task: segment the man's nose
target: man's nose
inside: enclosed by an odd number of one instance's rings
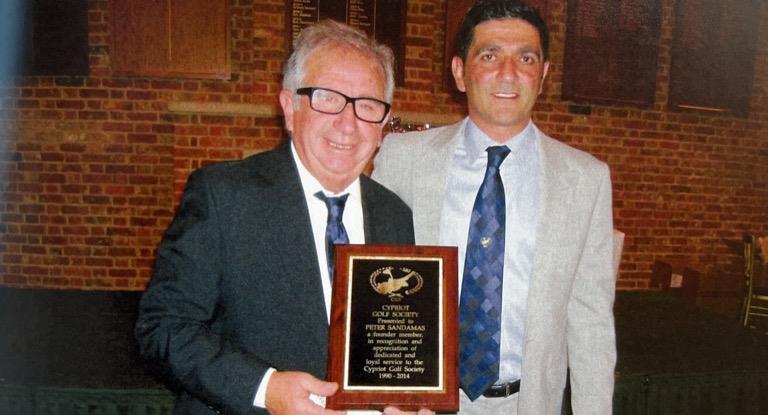
[[[517,76],[517,63],[515,59],[511,58],[507,58],[502,60],[500,64],[499,73],[500,77],[506,80],[514,80]]]
[[[348,132],[353,130],[356,126],[357,117],[354,112],[354,104],[349,101],[338,115],[337,113],[336,124],[342,131]]]

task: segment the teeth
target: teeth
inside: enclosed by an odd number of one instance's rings
[[[495,96],[502,98],[513,98],[517,96],[517,94],[513,93],[496,93]]]
[[[330,141],[328,141],[329,145],[334,148],[342,150],[348,150],[352,148],[352,146],[346,145],[344,145]]]

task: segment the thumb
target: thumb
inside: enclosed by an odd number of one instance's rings
[[[320,380],[321,379],[311,378],[305,385],[306,389],[311,393],[320,396],[330,396],[334,394],[338,388],[338,384],[335,382],[328,382]]]

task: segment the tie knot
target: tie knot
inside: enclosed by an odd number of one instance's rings
[[[506,145],[502,146],[489,146],[486,150],[488,154],[488,168],[493,168],[498,169],[501,164],[506,157],[511,151]]]
[[[345,194],[340,196],[334,197],[329,197],[325,195],[321,190],[314,194],[319,199],[325,203],[328,210],[329,218],[334,220],[337,219],[341,220],[343,213],[344,208],[349,194]]]

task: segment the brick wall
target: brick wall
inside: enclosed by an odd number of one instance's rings
[[[286,39],[284,2],[272,0],[232,0],[232,79],[225,81],[181,79],[112,77],[110,70],[109,8],[107,0],[91,0],[89,14],[91,75],[87,77],[30,77],[0,86],[0,125],[5,124],[0,151],[0,216],[0,285],[84,289],[141,290],[149,280],[156,245],[170,220],[187,176],[196,167],[216,160],[240,157],[275,146],[283,135],[276,99]],[[550,76],[534,117],[543,130],[568,143],[586,150],[611,165],[614,184],[615,224],[627,234],[619,284],[620,289],[647,288],[652,262],[660,258],[693,266],[708,276],[707,289],[734,294],[740,283],[736,242],[744,231],[768,233],[768,23],[768,7],[764,6],[750,115],[747,119],[691,112],[669,112],[666,107],[670,63],[673,0],[663,0],[663,18],[655,105],[649,109],[614,106],[593,106],[591,115],[574,115],[560,98],[565,25],[566,0],[548,0],[552,35]],[[396,92],[394,114],[429,121],[460,118],[464,110],[462,98],[443,90],[445,0],[409,0],[407,13],[405,85]]]

